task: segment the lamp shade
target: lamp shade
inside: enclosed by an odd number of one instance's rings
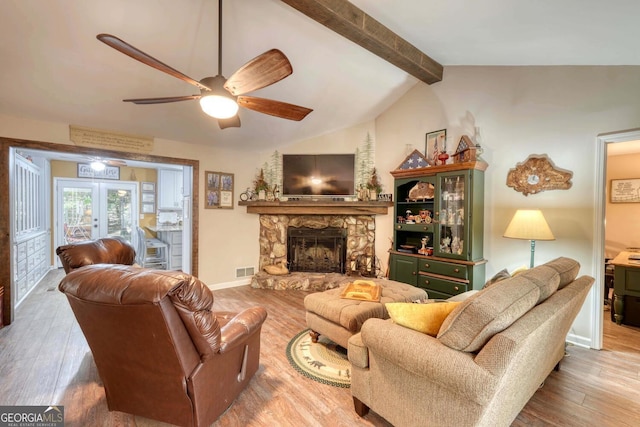
[[[508,238],[528,240],[556,240],[546,221],[543,214],[540,210],[517,210],[506,230],[503,236]]]

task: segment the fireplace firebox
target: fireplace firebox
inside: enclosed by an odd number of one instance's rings
[[[345,229],[341,228],[331,227],[320,229],[316,229],[304,227],[299,228],[289,227],[287,231],[287,259],[289,263],[289,270],[293,272],[312,272],[335,273],[345,273],[346,247],[346,241],[347,233]]]

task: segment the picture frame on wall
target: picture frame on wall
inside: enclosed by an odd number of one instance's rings
[[[145,203],[155,203],[155,193],[145,193],[143,192],[141,196],[142,198],[142,202]]]
[[[145,214],[150,214],[155,213],[155,203],[142,203],[142,213]]]
[[[439,130],[427,133],[425,139],[425,156],[428,161],[433,165],[437,164],[437,158],[439,154],[446,151],[446,129]]]
[[[634,178],[632,179],[612,179],[610,182],[610,197],[611,203],[640,203],[640,178]]]
[[[149,193],[147,192],[155,193],[155,183],[153,182],[142,182],[141,187],[141,191],[144,193]]]
[[[205,171],[205,209],[221,209],[219,208],[233,209],[234,185],[234,174],[230,173],[211,171]]]

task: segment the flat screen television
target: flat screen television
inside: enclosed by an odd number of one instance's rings
[[[283,184],[282,195],[289,197],[350,197],[355,195],[355,154],[283,154],[282,168],[283,172]]]

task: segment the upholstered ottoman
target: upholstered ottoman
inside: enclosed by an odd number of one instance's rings
[[[384,304],[388,302],[408,302],[427,299],[427,294],[425,290],[403,283],[390,280],[378,279],[369,279],[381,285],[381,297],[379,302],[374,302],[346,299],[340,297],[343,290],[347,285],[308,295],[304,299],[307,325],[311,330],[312,339],[315,343],[319,335],[324,335],[342,347],[347,348],[348,339],[353,335],[359,332],[363,323],[370,318],[376,318],[387,319],[389,316]]]

